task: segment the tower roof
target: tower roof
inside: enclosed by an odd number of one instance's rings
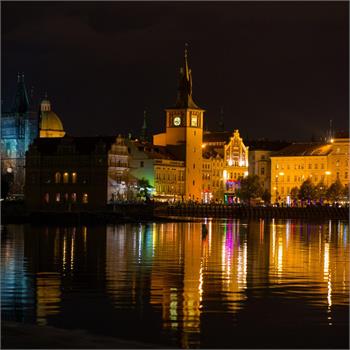
[[[193,100],[192,95],[192,73],[190,68],[189,70],[188,59],[187,45],[186,44],[184,55],[184,66],[180,68],[180,69],[177,98],[175,108],[191,108],[200,109]]]
[[[24,74],[22,74],[18,73],[17,80],[17,87],[15,99],[13,107],[13,112],[17,113],[22,114],[26,113],[29,109],[29,100],[26,88],[24,82]]]

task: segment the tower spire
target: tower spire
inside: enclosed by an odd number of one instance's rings
[[[184,58],[184,66],[180,68],[179,82],[178,86],[178,90],[176,104],[175,108],[194,108],[198,109],[199,108],[194,102],[192,96],[192,73],[188,63],[188,45],[189,44],[185,43]]]
[[[144,116],[143,123],[141,131],[140,140],[143,141],[147,141],[147,124],[146,117],[147,113],[145,109],[144,112]]]
[[[220,116],[218,126],[219,124],[219,131],[222,131],[223,133],[224,129],[224,110],[222,106],[221,105],[220,112]]]
[[[17,77],[17,87],[15,99],[13,107],[13,112],[20,114],[24,114],[25,113],[29,110],[29,100],[27,92],[24,81],[24,76],[23,72],[22,74],[18,72]]]

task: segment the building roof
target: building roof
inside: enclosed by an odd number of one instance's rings
[[[153,159],[162,159],[177,160],[177,159],[170,151],[167,146],[163,146],[155,145],[149,142],[133,141],[133,142],[136,148],[137,147],[140,152],[144,152],[147,156],[148,158]]]
[[[275,140],[276,141],[261,139],[263,140],[246,140],[245,139],[244,144],[249,147],[249,151],[259,150],[274,151],[278,151],[290,145],[292,143],[287,141]]]
[[[203,143],[213,143],[220,142],[225,143],[229,142],[231,135],[232,137],[232,132],[226,131],[217,131],[213,132],[207,131],[203,133]]]
[[[274,153],[271,157],[295,156],[325,156],[329,154],[331,150],[332,146],[331,144],[317,143],[294,143]]]
[[[83,154],[87,155],[94,152],[98,144],[105,145],[106,149],[106,153],[110,149],[112,144],[116,141],[116,136],[112,136],[104,137],[100,136],[92,137],[76,137],[67,136],[60,138],[39,138],[35,139],[33,143],[30,147],[36,148],[42,155],[46,155],[55,154],[57,151],[59,146],[73,146],[73,150],[79,154]]]

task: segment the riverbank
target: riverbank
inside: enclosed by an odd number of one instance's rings
[[[140,349],[165,348],[164,346],[133,341],[129,341],[117,338],[94,335],[82,330],[70,330],[57,328],[49,326],[37,326],[37,325],[3,321],[1,325],[2,329],[1,344],[3,349],[53,349]]]
[[[19,203],[10,202],[10,203],[3,202],[2,207],[2,223],[9,224],[13,223],[50,224],[59,224],[63,223],[70,224],[104,224],[148,222],[189,221],[198,220],[205,217],[210,218],[269,219],[316,219],[349,220],[349,208],[333,206],[279,207],[238,206],[219,204],[175,204],[177,205],[152,203],[148,204],[142,203],[121,204],[112,206],[107,206],[104,210],[94,211],[44,211],[28,212],[23,202]]]

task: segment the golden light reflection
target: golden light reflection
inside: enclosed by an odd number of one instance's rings
[[[60,289],[61,285],[60,274],[53,272],[38,272],[36,280],[36,309],[37,321],[38,325],[47,325],[47,317],[53,315],[58,314],[60,311],[59,305],[61,301],[61,291]]]

